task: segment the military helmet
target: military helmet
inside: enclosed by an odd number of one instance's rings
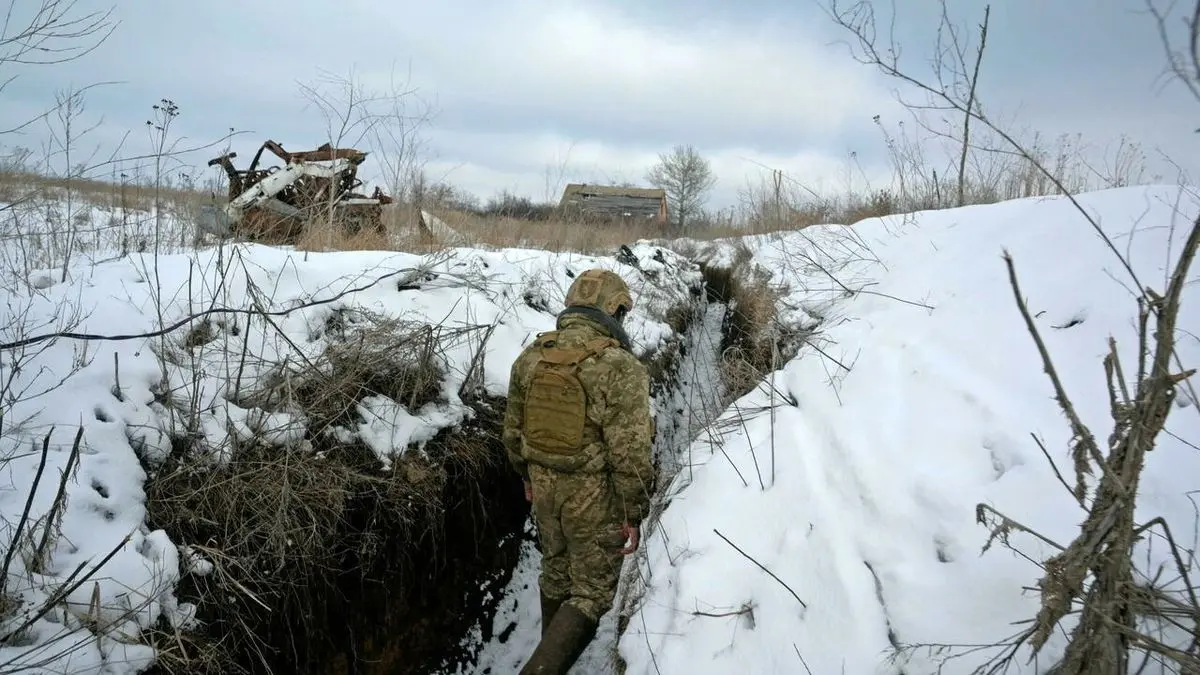
[[[595,307],[610,315],[616,316],[620,313],[628,313],[633,307],[633,301],[625,281],[617,274],[609,270],[596,268],[588,270],[578,275],[567,292],[565,303],[566,307],[579,306]]]

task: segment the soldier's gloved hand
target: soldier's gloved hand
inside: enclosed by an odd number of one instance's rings
[[[532,502],[533,496],[531,483],[527,481],[524,481],[524,492],[527,502]]]
[[[640,527],[626,523],[621,526],[621,532],[628,544],[619,551],[623,555],[630,555],[638,549],[640,541]]]

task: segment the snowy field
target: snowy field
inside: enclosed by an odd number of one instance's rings
[[[357,425],[333,430],[363,440],[385,463],[401,452],[416,451],[440,429],[460,424],[471,412],[459,396],[466,378],[476,378],[488,395],[505,395],[510,364],[534,333],[551,329],[573,275],[595,265],[616,270],[627,279],[639,304],[626,323],[637,353],[647,356],[677,337],[666,321],[670,309],[691,302],[703,287],[698,268],[670,252],[648,246],[634,246],[638,266],[578,255],[527,250],[481,251],[458,248],[427,256],[382,252],[304,253],[253,244],[158,257],[135,254],[115,260],[80,258],[62,283],[57,269],[34,270],[8,290],[5,344],[57,331],[106,336],[137,334],[184,322],[171,336],[110,341],[46,340],[8,353],[27,359],[9,384],[3,438],[4,474],[0,505],[11,538],[19,522],[22,542],[8,564],[7,589],[21,604],[8,612],[4,632],[21,634],[0,651],[0,673],[36,666],[55,673],[133,673],[151,664],[152,652],[139,644],[139,634],[162,618],[179,629],[191,626],[195,608],[178,602],[175,591],[182,574],[209,574],[212,563],[145,524],[143,482],[184,430],[199,429],[192,448],[211,467],[227,460],[231,437],[266,439],[284,452],[305,451],[303,416],[239,406],[260,381],[319,361],[331,331],[346,333],[384,319],[437,327],[443,336],[436,353],[445,376],[438,399],[413,410],[383,396],[366,397],[359,406]],[[270,315],[246,321],[246,310],[265,310]],[[70,451],[81,426],[77,453]],[[54,499],[65,484],[66,500]]]
[[[7,274],[3,342],[9,344],[59,330],[106,336],[139,334],[220,308],[163,339],[47,340],[5,350],[0,509],[9,539],[21,534],[7,567],[6,647],[0,648],[0,674],[36,663],[47,673],[136,673],[153,661],[139,634],[162,618],[186,630],[195,611],[175,594],[183,575],[209,573],[210,562],[146,523],[144,481],[193,418],[196,442],[211,463],[225,462],[231,436],[266,439],[289,451],[304,451],[302,416],[251,408],[242,393],[289,364],[317,360],[333,330],[356,330],[382,319],[441,325],[449,334],[439,352],[445,374],[438,399],[415,409],[381,396],[363,400],[356,424],[338,431],[362,439],[386,461],[467,418],[461,388],[474,378],[493,396],[506,393],[509,365],[534,332],[550,329],[572,275],[595,264],[616,270],[630,282],[638,304],[627,325],[640,354],[651,354],[672,342],[686,342],[680,388],[654,405],[658,418],[680,416],[684,450],[664,508],[647,524],[642,553],[626,572],[628,629],[619,637],[612,614],[574,673],[609,673],[618,652],[630,673],[935,673],[939,663],[929,649],[913,649],[892,663],[889,654],[898,645],[994,643],[1036,613],[1038,567],[1000,542],[981,555],[989,530],[974,519],[981,502],[1063,544],[1073,538],[1082,514],[1030,434],[1038,436],[1071,481],[1067,426],[1013,299],[1001,253],[1012,252],[1025,296],[1075,404],[1101,440],[1111,428],[1101,360],[1113,335],[1127,364],[1134,363],[1136,310],[1126,270],[1068,202],[1047,197],[706,245],[705,260],[720,262],[743,245],[786,291],[777,308],[783,324],[821,325],[812,345],[721,414],[716,361],[720,314],[700,309],[687,336],[676,335],[667,321],[672,311],[694,305],[702,280],[697,266],[649,243],[632,246],[638,263],[529,250],[484,251],[461,248],[427,256],[382,252],[308,253],[249,244],[153,257],[97,242],[60,283],[62,260],[48,255]],[[1160,289],[1199,204],[1170,187],[1113,190],[1081,196],[1145,282]],[[1149,459],[1140,495],[1143,521],[1160,514],[1195,548],[1191,491],[1200,488],[1200,451],[1165,434]],[[472,673],[511,673],[537,640],[536,549],[527,545]],[[1198,363],[1200,316],[1185,292],[1178,350],[1185,367]],[[1167,429],[1181,440],[1198,438],[1197,403],[1184,391]],[[1030,536],[1014,532],[1008,544],[1025,556],[1042,560],[1054,550]],[[1167,562],[1165,546],[1144,541],[1138,565],[1150,571]],[[946,662],[945,673],[966,673],[995,653],[979,652]],[[1051,658],[1063,648],[1057,636],[1044,653]],[[1044,673],[1046,659],[1019,671]]]
[[[119,193],[113,196],[110,206],[89,202],[77,194],[61,189],[45,189],[29,195],[15,194],[16,201],[7,204],[0,198],[0,267],[9,282],[14,271],[26,274],[37,269],[54,270],[60,279],[64,263],[71,271],[132,252],[180,253],[188,250],[196,240],[195,229],[185,224],[194,219],[194,210],[198,205],[168,203],[159,211],[148,205],[141,207],[130,204],[122,207]]]
[[[1071,482],[1068,427],[1013,298],[1001,250],[1011,251],[1024,295],[1075,406],[1102,444],[1112,429],[1102,359],[1115,336],[1128,373],[1137,350],[1133,285],[1115,256],[1066,200],[1045,198],[919,214],[910,223],[898,218],[860,222],[852,234],[825,227],[752,242],[758,261],[793,282],[789,305],[824,319],[820,338],[762,387],[736,403],[724,420],[742,416],[745,423],[726,424],[719,451],[703,439],[693,451],[706,465],[678,479],[673,498],[645,543],[648,558],[640,569],[648,587],[619,646],[631,675],[666,673],[933,673],[941,663],[932,649],[913,649],[890,661],[894,646],[993,644],[1016,632],[1039,609],[1036,593],[1022,593],[1041,576],[1034,564],[999,543],[980,555],[990,531],[974,519],[981,501],[1058,543],[1073,540],[1083,515],[1031,436],[1036,433]],[[1197,201],[1173,188],[1128,188],[1084,195],[1080,202],[1097,217],[1143,281],[1161,290],[1197,209]],[[1140,492],[1140,520],[1165,516],[1185,549],[1195,550],[1195,515],[1188,492],[1200,488],[1200,452],[1189,444],[1200,435],[1198,408],[1190,393],[1182,390],[1167,432],[1149,457]],[[1177,349],[1185,368],[1199,363],[1200,309],[1186,291]],[[1151,536],[1139,548],[1138,565],[1152,575],[1162,566],[1174,577],[1167,547]],[[1036,664],[1019,657],[1008,672],[1045,672],[1064,645],[1056,634]],[[942,673],[967,673],[999,652],[992,648],[948,660]],[[1011,547],[1039,561],[1055,551],[1027,534],[1013,533]],[[864,291],[847,298],[844,286]]]

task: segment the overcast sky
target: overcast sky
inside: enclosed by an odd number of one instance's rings
[[[272,137],[292,149],[314,148],[330,136],[324,119],[301,95],[300,83],[317,83],[323,71],[348,76],[378,90],[394,75],[437,111],[424,132],[429,174],[486,197],[503,188],[540,199],[564,181],[640,182],[658,153],[678,143],[692,143],[713,162],[719,181],[711,205],[726,206],[749,181],[758,181],[766,166],[782,169],[804,184],[831,189],[843,184],[854,152],[861,172],[873,177],[886,175],[885,150],[874,116],[889,124],[905,118],[894,99],[896,83],[853,61],[818,0],[448,0],[418,3],[407,0],[290,0],[283,2],[132,0],[77,0],[77,10],[112,8],[118,28],[103,45],[79,61],[34,69],[0,66],[0,78],[19,75],[0,95],[0,127],[8,128],[45,108],[61,88],[114,80],[89,92],[83,126],[103,121],[82,146],[109,148],[127,134],[125,154],[145,151],[150,107],[165,96],[180,106],[171,135],[184,147],[212,143],[231,128],[249,132],[233,141],[243,164],[262,141]],[[1007,0],[994,6],[980,93],[988,109],[1045,134],[1080,133],[1101,150],[1123,132],[1195,171],[1199,104],[1163,77],[1164,55],[1143,0]],[[903,0],[896,34],[910,65],[923,78],[936,18],[934,0]],[[0,144],[40,147],[46,126],[34,125],[21,135],[0,136]],[[978,23],[983,3],[951,2],[962,24]],[[208,149],[185,157],[200,173],[217,149]],[[14,24],[44,0],[15,0]]]

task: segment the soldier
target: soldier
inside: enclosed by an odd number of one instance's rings
[[[647,512],[653,481],[651,450],[653,427],[649,403],[649,377],[645,368],[634,355],[621,323],[634,304],[624,280],[612,271],[593,269],[579,275],[570,288],[555,331],[541,334],[528,346],[513,364],[503,434],[510,461],[522,478],[538,529],[543,556],[540,580],[542,639],[521,674],[566,674],[594,636],[599,618],[612,606],[623,558],[639,548],[640,524]]]

